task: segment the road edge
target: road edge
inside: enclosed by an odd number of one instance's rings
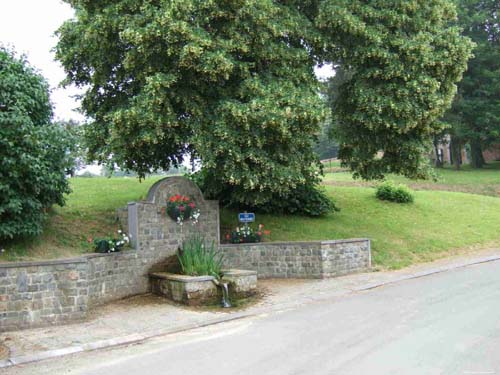
[[[302,303],[286,304],[276,305],[271,308],[263,308],[250,312],[238,312],[227,316],[209,320],[199,323],[193,323],[163,330],[156,330],[141,334],[137,333],[120,337],[97,341],[85,344],[63,348],[44,351],[28,355],[8,358],[0,361],[0,369],[20,365],[32,363],[64,356],[74,354],[123,346],[131,345],[155,338],[166,336],[191,330],[256,316],[266,313],[274,312],[288,308],[298,307]],[[408,280],[421,278],[437,274],[471,266],[500,260],[500,255],[494,255],[483,257],[472,260],[459,262],[414,273],[405,275],[394,279],[378,283],[366,284],[360,287],[347,290],[339,296],[350,294],[354,292],[360,292],[374,289]],[[315,299],[314,303],[328,299],[329,297]]]

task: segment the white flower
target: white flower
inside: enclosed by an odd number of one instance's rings
[[[125,236],[124,239],[124,240],[127,244],[129,241],[129,237]]]
[[[118,233],[121,234],[122,234],[122,230],[118,230]]]

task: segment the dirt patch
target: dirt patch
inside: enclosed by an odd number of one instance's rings
[[[109,314],[114,313],[118,311],[124,312],[141,307],[154,306],[159,306],[167,304],[170,304],[169,301],[162,297],[151,294],[145,294],[125,298],[102,305],[96,306],[90,309],[85,320],[88,321],[94,320],[100,316],[105,316]]]

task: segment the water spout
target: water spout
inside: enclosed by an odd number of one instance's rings
[[[231,302],[230,304],[229,297],[228,284],[226,281],[225,283],[220,280],[214,278],[212,281],[216,286],[221,288],[222,292],[222,298],[221,305],[223,308],[227,308],[232,307]]]
[[[229,300],[228,283],[220,283],[222,289],[222,293],[223,293],[221,305],[223,308],[227,308],[231,307],[230,301]]]

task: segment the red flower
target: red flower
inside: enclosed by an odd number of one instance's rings
[[[190,206],[193,210],[195,207],[195,203],[194,202],[190,202],[189,204],[189,208]]]
[[[271,231],[269,230],[264,230],[264,235],[270,235],[271,233]]]
[[[180,207],[179,205],[179,211],[182,212],[185,210],[185,207],[181,205]]]
[[[184,202],[188,202],[190,199],[188,197],[184,196],[183,195],[182,199]]]
[[[260,231],[259,231],[256,233],[260,236],[262,236],[262,232]]]
[[[171,196],[173,197],[170,197],[169,201],[171,202],[175,202],[175,196]]]
[[[226,240],[229,240],[230,239],[230,235],[228,234],[225,235]]]

